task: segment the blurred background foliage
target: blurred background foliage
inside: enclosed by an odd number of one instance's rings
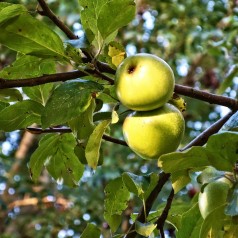
[[[101,230],[102,228],[103,237],[110,237],[109,229],[103,218],[103,205],[104,195],[103,191],[108,181],[126,171],[141,175],[159,171],[154,160],[150,162],[141,159],[126,147],[108,142],[104,143],[103,148],[104,164],[95,171],[86,170],[79,187],[73,189],[58,184],[44,172],[38,183],[34,184],[31,180],[27,166],[30,155],[35,149],[40,136],[31,135],[27,132],[17,131],[18,132],[6,133],[0,132],[0,237],[8,238],[33,237],[73,237],[78,238],[88,222],[96,223]],[[238,2],[234,0],[159,0],[137,0],[137,14],[134,20],[127,26],[120,30],[117,39],[125,48],[128,55],[143,52],[152,53],[163,58],[170,64],[174,71],[177,83],[208,91],[213,93],[226,95],[233,98],[237,97],[238,78],[237,74],[238,68],[237,64],[238,40],[237,28],[238,24]],[[184,97],[187,103],[187,109],[184,115],[186,122],[186,133],[181,147],[185,145],[222,116],[226,114],[228,110],[223,107],[211,105],[197,100]],[[80,22],[79,7],[77,0],[67,1],[48,0],[47,2],[52,10],[80,37],[85,36]],[[50,25],[63,39],[67,40],[64,34],[47,19],[36,13],[37,4],[35,0],[13,0],[7,2],[24,4],[33,15]],[[190,184],[177,195],[176,201],[188,202],[199,189],[195,181]],[[138,211],[142,204],[133,197],[125,213],[121,229],[125,231],[131,222],[128,214]],[[16,56],[6,48],[0,45],[0,69],[12,63]],[[111,133],[114,137],[122,139],[121,124],[113,125]],[[168,191],[171,185],[169,183],[165,188],[154,206],[156,207],[167,198]],[[173,237],[172,229],[167,237]]]

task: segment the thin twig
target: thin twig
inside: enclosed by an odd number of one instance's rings
[[[74,40],[78,39],[78,36],[75,35],[60,19],[53,13],[44,0],[38,0],[39,5],[41,6],[42,10],[37,10],[37,11],[39,14],[47,17],[65,33],[69,39]],[[85,50],[82,49],[82,51],[85,55],[87,58],[89,63],[92,59],[90,53]]]
[[[69,128],[64,127],[62,128],[56,128],[58,127],[52,128],[48,128],[44,129],[37,127],[27,127],[26,130],[31,133],[33,134],[37,134],[52,133],[70,133],[73,131]],[[128,146],[126,142],[122,140],[114,138],[105,134],[104,134],[102,138],[107,141],[117,144],[125,146]]]
[[[125,146],[129,147],[128,146],[127,143],[125,141],[118,139],[114,138],[104,134],[103,137],[104,140],[109,141],[113,143],[118,144]]]
[[[41,6],[42,10],[37,10],[37,12],[41,15],[46,16],[56,25],[66,34],[69,39],[78,39],[78,38],[63,22],[53,13],[44,0],[38,0],[39,5]]]
[[[109,73],[114,75],[116,72],[117,71],[112,68],[107,64],[103,62],[99,61],[96,62],[96,63],[98,70],[101,70],[99,71]]]

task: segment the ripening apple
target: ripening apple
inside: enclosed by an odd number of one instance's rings
[[[215,209],[225,204],[226,204],[228,194],[229,190],[232,186],[232,182],[225,178],[223,178],[218,180],[208,183],[202,192],[199,193],[198,203],[199,205],[200,212],[202,216],[204,219]]]
[[[180,143],[184,133],[185,124],[184,119],[180,111],[174,106],[168,103],[161,107],[154,110],[148,111],[136,111],[126,117],[122,127],[123,133],[125,140],[130,148],[137,154],[141,157],[145,159],[158,159],[162,154],[169,153],[175,151],[178,147]]]
[[[115,81],[116,91],[118,98],[125,106],[133,110],[142,111],[147,111],[155,109],[164,105],[172,96],[174,88],[175,81],[173,72],[170,66],[162,59],[154,55],[149,54],[145,53],[142,53],[127,57],[118,67],[116,73]]]

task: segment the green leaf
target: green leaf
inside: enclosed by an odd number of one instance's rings
[[[0,100],[0,112],[4,109],[9,106],[9,103],[1,102]]]
[[[166,222],[172,225],[173,225],[176,230],[179,230],[181,226],[181,223],[182,215],[190,209],[194,205],[189,203],[174,200],[176,201],[173,202],[166,220]],[[159,208],[155,211],[150,212],[148,218],[147,216],[147,220],[152,221],[154,221],[158,219],[164,209],[166,202],[160,204]]]
[[[40,142],[38,147],[31,156],[29,164],[30,173],[33,180],[34,181],[36,182],[38,178],[47,159],[51,157],[52,155],[56,153],[57,149],[58,135],[54,134],[49,134],[41,138]]]
[[[167,154],[162,155],[159,159],[159,165],[162,165],[163,169],[166,173],[173,173],[177,171],[206,166],[210,165],[207,156],[206,151],[204,147],[195,146],[183,152],[175,152]]]
[[[113,68],[116,69],[119,65],[124,59],[126,57],[126,53],[124,47],[119,43],[115,41],[111,42],[105,47],[104,52],[106,56],[106,60],[109,65]]]
[[[198,183],[203,184],[209,183],[213,181],[222,177],[224,177],[225,173],[224,171],[219,171],[214,168],[210,166],[206,168],[202,171],[202,172],[197,178]]]
[[[215,134],[209,138],[206,147],[195,146],[183,152],[175,152],[163,155],[159,158],[158,165],[163,168],[166,173],[172,173],[171,177],[174,189],[177,192],[183,187],[190,181],[189,172],[198,171],[202,170],[208,166],[212,166],[218,170],[224,171],[228,171],[232,172],[234,165],[238,158],[237,149],[238,151],[238,133],[234,132],[220,132],[222,133]]]
[[[5,8],[10,7],[8,6],[13,6],[13,4],[5,2],[0,2],[0,11],[1,11]],[[22,6],[22,5],[21,4],[21,6]]]
[[[98,92],[103,89],[101,85],[95,82],[83,80],[72,80],[64,83],[55,89],[53,93],[47,102],[45,108],[45,110],[42,116],[42,127],[44,128],[55,125],[61,124],[71,120],[77,117],[88,108],[91,103],[92,97],[92,93]]]
[[[99,94],[101,95],[98,96],[98,99],[102,100],[105,103],[118,103],[116,92],[115,85],[111,86],[108,87],[110,88],[105,88],[103,92]]]
[[[73,47],[71,44],[67,43],[66,46],[66,50],[65,48],[66,54],[71,60],[77,64],[81,64],[82,63],[82,59],[81,55],[83,54],[81,50],[81,49]],[[79,40],[74,40],[77,41]]]
[[[188,184],[191,180],[191,179],[189,175],[189,170],[179,170],[177,171],[171,175],[172,184],[174,191],[175,194]]]
[[[100,149],[101,145],[102,137],[104,133],[111,121],[112,120],[106,120],[101,122],[96,126],[96,127],[90,136],[88,140],[88,142],[86,146],[85,153],[88,164],[88,165],[94,169],[96,169],[100,156]]]
[[[98,12],[98,17],[97,22],[98,28],[103,38],[104,39],[105,39],[111,34],[127,24],[134,19],[135,15],[136,7],[135,1],[133,0],[105,0],[100,2],[102,2],[102,3]]]
[[[7,102],[13,102],[22,101],[23,99],[22,95],[18,89],[13,89],[9,88],[11,89],[0,89],[0,101]]]
[[[26,13],[27,11],[27,10],[23,5],[17,4],[4,3],[0,3],[0,26],[10,20],[13,19],[23,13]]]
[[[138,234],[146,237],[150,236],[150,235],[156,227],[158,225],[156,225],[152,223],[142,223],[138,221],[136,221],[135,224],[135,229]]]
[[[14,62],[9,66],[0,71],[0,77],[6,79],[18,79],[35,77],[44,75],[45,74],[51,74],[55,73],[55,63],[56,62],[51,59],[44,59],[33,56],[28,55],[24,55],[20,57]]]
[[[235,163],[238,159],[238,133],[236,132],[221,132],[209,137],[206,147],[206,151],[208,151],[208,156],[212,166],[219,170],[224,171],[231,171],[232,173],[234,166]]]
[[[230,190],[228,194],[228,204],[225,210],[225,214],[231,216],[238,216],[238,212],[237,208],[238,202],[238,183],[231,189]]]
[[[93,122],[93,113],[95,109],[95,101],[96,100],[92,99],[90,104],[86,110],[81,113],[80,114],[79,116],[69,121],[68,123],[73,133],[78,140],[80,140],[80,143],[85,145],[86,144],[89,137],[92,133],[95,127],[95,126]]]
[[[112,119],[111,122],[112,124],[116,124],[119,120],[119,117],[116,111],[114,109],[112,112],[112,117],[111,115]]]
[[[85,155],[85,148],[83,144],[77,144],[74,151],[76,156],[78,157],[79,161],[83,164],[87,165],[87,161]]]
[[[144,193],[143,184],[146,182],[144,177],[133,174],[129,172],[124,172],[122,175],[123,181],[129,191],[134,194],[138,196],[142,195]]]
[[[42,22],[31,16],[28,12],[22,11],[21,14],[13,18],[9,15],[9,11],[2,9],[1,12],[1,18],[4,19],[4,24],[1,25],[0,43],[4,45],[13,50],[26,54],[33,55],[41,57],[55,57],[60,59],[65,58],[64,51],[63,42],[55,32],[50,29],[47,25]],[[11,19],[11,21],[7,21],[7,19]]]
[[[112,232],[116,231],[121,222],[121,215],[123,211],[127,208],[127,202],[130,198],[130,194],[125,185],[123,181],[122,177],[120,177],[110,181],[105,188],[105,196],[106,194],[105,200],[104,207],[105,205],[104,213],[104,217],[105,219],[108,223],[110,227]]]
[[[145,176],[146,179],[149,184],[146,187],[145,192],[143,196],[144,199],[146,200],[149,196],[154,188],[155,188],[158,183],[160,177],[158,173],[150,173],[150,174]]]
[[[50,96],[53,89],[54,85],[53,83],[47,83],[49,84],[45,84],[32,87],[25,87],[23,88],[23,92],[31,99],[37,102],[38,102],[44,106],[45,106]]]
[[[78,183],[83,174],[84,167],[79,161],[77,157],[74,153],[74,148],[76,145],[75,137],[71,134],[62,134],[64,135],[56,134],[48,134],[42,138],[40,142],[38,147],[31,156],[29,166],[32,178],[35,182],[37,180],[42,170],[43,166],[45,166],[52,177],[60,183],[63,183],[69,186],[73,186],[78,185]]]
[[[101,49],[104,43],[112,41],[115,37],[118,29],[128,24],[135,16],[135,2],[132,0],[103,0],[99,1],[89,0],[79,0],[79,2],[82,7],[81,14],[80,12],[82,24],[85,31],[88,39],[97,49]]]
[[[192,170],[196,170],[196,169],[200,170],[201,167],[207,166],[210,164],[204,147],[193,147],[183,152],[175,152],[163,155],[159,158],[158,165],[161,166],[166,173],[171,173],[171,177],[174,190],[177,192],[191,180],[189,176],[189,171]]]
[[[93,113],[95,109],[95,101],[93,98],[89,107],[77,117],[69,121],[68,124],[72,131],[75,137],[76,139],[77,137],[78,144],[75,148],[75,153],[79,159],[81,163],[86,164],[87,164],[87,162],[85,154],[85,148],[88,141],[89,136],[91,135],[95,127],[94,123],[93,122]]]
[[[220,206],[215,209],[210,213],[209,214],[203,222],[201,228],[199,238],[205,238],[209,237],[214,238],[223,238],[224,232],[222,229],[224,223],[225,215],[224,213],[224,209],[226,205],[221,205],[223,206]]]
[[[238,230],[238,224],[236,219],[235,221],[231,222],[230,221],[227,228],[226,226],[226,230],[223,238],[237,238]]]
[[[81,238],[100,238],[100,233],[101,235],[100,229],[95,225],[91,223],[88,223],[86,227],[80,237]]]
[[[24,128],[33,124],[34,123],[40,124],[40,122],[41,114],[43,110],[44,109],[42,105],[38,103],[31,100],[25,100],[9,106],[4,109],[1,111],[0,120],[0,129],[4,130],[5,131],[13,131],[15,130]]]
[[[194,206],[182,215],[181,220],[180,226],[178,231],[176,234],[177,236],[175,237],[179,238],[183,238],[187,237],[192,238],[199,238],[199,233],[203,220],[200,213],[197,202]]]
[[[113,236],[111,237],[113,238],[122,238],[126,235],[122,234],[117,234]]]

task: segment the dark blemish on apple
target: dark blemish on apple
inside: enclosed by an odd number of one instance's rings
[[[136,67],[136,66],[133,65],[129,67],[127,71],[128,71],[129,74],[131,74],[135,71]]]

